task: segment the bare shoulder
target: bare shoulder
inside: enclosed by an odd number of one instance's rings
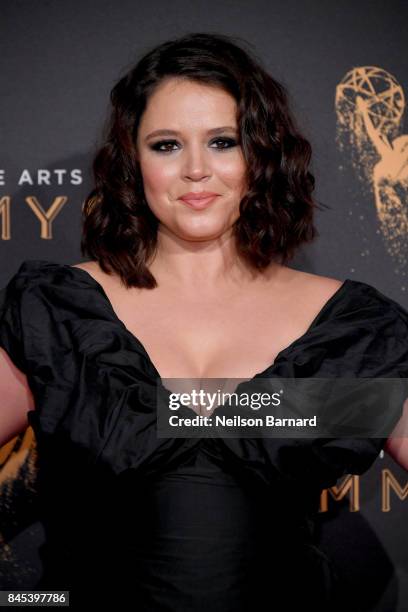
[[[299,303],[299,299],[304,304],[309,303],[312,309],[317,307],[331,298],[343,284],[343,280],[302,271],[286,266],[281,266],[277,274],[278,282],[277,286],[280,287],[281,295],[286,296],[284,300],[294,301]]]
[[[298,326],[298,330],[304,330],[305,326],[305,318],[307,322],[306,328],[310,323],[343,285],[343,281],[338,279],[287,268],[283,273],[283,277],[286,279],[282,285],[282,299],[285,310],[290,314],[291,326]]]
[[[297,270],[293,270],[294,274],[293,277],[294,281],[293,285],[298,294],[311,301],[324,302],[332,297],[344,283],[344,280],[334,278],[301,271]]]
[[[296,271],[301,282],[309,286],[316,291],[321,291],[323,292],[335,290],[343,284],[344,280],[334,278],[300,271]]]
[[[103,286],[112,286],[118,284],[118,280],[114,274],[108,274],[103,271],[99,265],[98,261],[88,261],[75,264],[70,264],[71,267],[83,269],[88,273],[99,283]]]
[[[75,264],[70,264],[71,267],[75,267],[83,269],[87,271],[91,271],[96,269],[100,267],[99,266],[97,262],[93,261],[86,261],[88,262],[83,262]]]

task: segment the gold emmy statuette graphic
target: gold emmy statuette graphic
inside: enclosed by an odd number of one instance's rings
[[[377,67],[370,66],[356,68],[348,72],[336,89],[335,105],[338,124],[337,139],[340,150],[344,151],[345,147],[344,141],[348,139],[351,152],[351,163],[358,176],[367,188],[367,192],[373,196],[380,232],[383,236],[385,247],[397,266],[396,272],[405,276],[408,253],[408,135],[401,134],[405,100],[402,87],[392,75]]]
[[[28,426],[24,431],[10,440],[0,448],[0,514],[1,518],[0,537],[0,583],[2,576],[2,572],[6,571],[8,580],[14,576],[21,577],[30,569],[20,564],[14,553],[12,541],[23,529],[37,520],[36,513],[36,494],[37,458],[36,441],[32,427]]]

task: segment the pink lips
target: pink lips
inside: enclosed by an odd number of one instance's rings
[[[194,209],[201,210],[207,207],[219,194],[208,192],[203,192],[199,193],[192,193],[186,194],[180,198],[180,201]]]

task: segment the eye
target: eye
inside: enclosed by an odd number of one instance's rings
[[[176,141],[172,140],[167,140],[169,141],[159,141],[155,143],[150,147],[152,150],[161,152],[166,153],[171,151],[171,149],[162,149],[161,147],[169,145],[177,144]]]
[[[226,144],[227,146],[220,147],[220,150],[227,149],[233,147],[237,145],[237,141],[235,139],[229,138],[217,138],[217,139],[212,142],[214,143],[218,143],[220,142]]]

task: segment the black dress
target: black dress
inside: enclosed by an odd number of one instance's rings
[[[42,260],[25,260],[0,294],[0,344],[26,375],[37,407],[27,414],[37,439],[38,463],[38,485],[46,542],[40,551],[44,570],[38,589],[70,590],[71,608],[86,604],[104,605],[115,602],[139,612],[255,612],[310,607],[315,610],[337,610],[342,606],[334,565],[317,547],[314,528],[322,489],[334,485],[343,474],[361,474],[370,468],[384,445],[386,439],[320,440],[273,439],[157,438],[156,432],[155,392],[160,377],[141,342],[118,319],[101,285],[82,269]],[[304,335],[278,354],[273,364],[255,377],[408,377],[408,313],[399,304],[364,282],[347,279],[321,310]]]

